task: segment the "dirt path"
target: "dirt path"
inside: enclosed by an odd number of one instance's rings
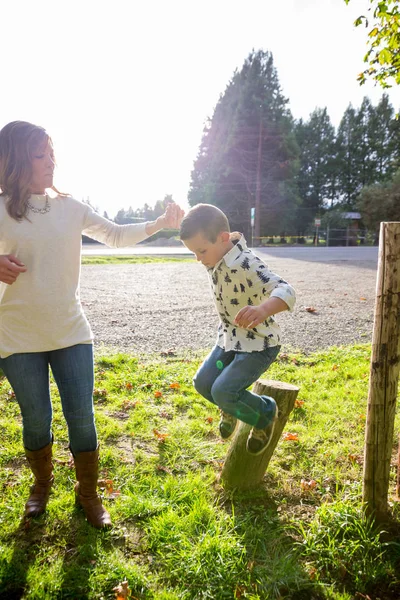
[[[160,352],[169,349],[207,349],[214,344],[217,320],[204,267],[196,263],[161,263],[157,264],[86,266],[82,267],[81,296],[85,311],[94,331],[96,345],[138,352]],[[317,263],[271,256],[268,266],[289,281],[297,290],[297,304],[293,313],[284,313],[278,316],[283,334],[283,348],[288,349],[300,349],[307,352],[333,345],[349,344],[358,341],[366,342],[371,339],[375,295],[376,263],[372,261]],[[317,310],[313,313],[307,312],[304,308],[311,306]]]

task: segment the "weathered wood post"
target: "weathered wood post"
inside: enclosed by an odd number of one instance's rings
[[[390,223],[381,223],[375,310],[372,346],[364,455],[363,492],[363,500],[366,504],[367,513],[373,515],[377,521],[383,521],[387,516],[389,479],[394,430],[395,413],[400,363],[400,221]]]
[[[240,423],[227,454],[221,475],[221,482],[226,488],[249,489],[258,485],[262,480],[275,448],[290,414],[293,409],[299,388],[293,385],[272,380],[260,379],[255,384],[253,389],[255,393],[273,397],[277,403],[279,411],[279,415],[271,441],[265,452],[258,456],[253,456],[246,451],[246,441],[251,427],[244,423]]]

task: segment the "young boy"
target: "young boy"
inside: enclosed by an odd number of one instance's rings
[[[295,292],[291,286],[277,275],[268,270],[267,266],[247,247],[244,237],[239,233],[231,233],[227,216],[214,205],[198,204],[187,213],[181,224],[180,237],[186,246],[207,269],[220,321],[216,345],[197,372],[193,382],[198,392],[221,409],[219,428],[222,439],[231,438],[239,419],[252,426],[246,445],[247,451],[254,455],[259,455],[266,449],[271,439],[278,411],[275,401],[271,397],[257,395],[247,390],[275,360],[280,350],[280,329],[273,317],[276,313],[293,309],[295,302]]]

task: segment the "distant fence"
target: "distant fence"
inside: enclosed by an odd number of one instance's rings
[[[302,236],[285,234],[268,236],[254,237],[253,236],[251,246],[258,246],[287,245],[305,245],[309,246],[313,245],[324,246],[341,246],[378,245],[378,240],[375,234],[366,230],[359,230],[355,231],[350,228],[343,228],[339,229],[327,228],[329,229],[320,230],[311,234]]]

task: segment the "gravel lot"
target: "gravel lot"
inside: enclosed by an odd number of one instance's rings
[[[204,266],[196,263],[176,263],[121,265],[98,265],[82,267],[81,288],[81,297],[84,309],[94,331],[96,346],[105,345],[109,348],[142,353],[189,349],[196,350],[210,348],[214,342],[218,323]],[[297,304],[293,313],[283,313],[277,316],[282,329],[283,349],[290,350],[298,349],[309,352],[330,346],[370,341],[372,332],[376,276],[376,260],[328,260],[324,262],[298,260],[281,255],[267,257],[266,262],[271,269],[286,279],[295,287],[297,294]],[[310,306],[316,309],[314,313],[307,312],[305,308]]]

